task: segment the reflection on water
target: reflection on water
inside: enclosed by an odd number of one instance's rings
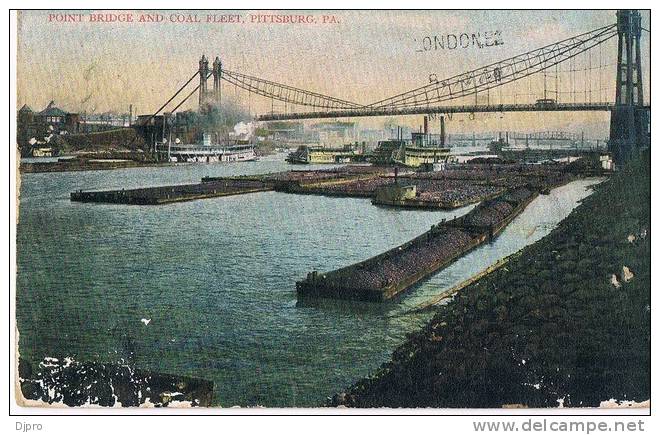
[[[200,377],[216,382],[215,400],[218,405],[313,406],[378,367],[405,337],[432,314],[392,315],[404,312],[548,233],[587,193],[588,181],[575,182],[538,198],[493,243],[479,248],[395,301],[382,304],[330,301],[297,303],[294,284],[312,270],[329,271],[369,257],[411,239],[442,219],[468,212],[470,207],[448,213],[373,207],[368,199],[294,195],[269,192],[150,207],[122,205],[70,203],[69,192],[79,189],[109,189],[197,182],[201,177],[261,173],[290,169],[279,155],[251,163],[196,165],[68,173],[28,174],[22,177],[18,234],[17,316],[21,355],[36,361],[48,356],[115,362],[124,358],[145,369]],[[147,326],[140,319],[152,319]]]

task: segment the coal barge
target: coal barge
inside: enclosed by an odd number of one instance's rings
[[[539,193],[527,187],[521,187],[506,192],[495,198],[483,202],[464,216],[439,223],[423,234],[395,248],[361,262],[333,271],[324,273],[310,272],[305,279],[296,283],[298,298],[331,298],[378,302],[388,300],[400,294],[412,286],[450,264],[468,252],[485,242],[494,239]]]
[[[256,180],[229,179],[211,181],[194,184],[152,187],[146,188],[113,190],[109,191],[77,191],[70,194],[71,201],[80,202],[113,203],[118,204],[147,205],[155,205],[209,198],[273,190],[270,186],[263,182]]]

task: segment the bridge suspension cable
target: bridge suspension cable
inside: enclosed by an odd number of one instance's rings
[[[171,102],[182,92],[184,88],[190,84],[193,79],[199,75],[196,71],[175,93],[155,112],[147,119],[142,123],[143,126],[146,125],[156,116]],[[195,90],[196,90],[200,87],[198,86]],[[184,101],[189,97],[188,95]],[[176,107],[178,108],[180,106],[180,105]],[[171,111],[174,112],[175,109]]]
[[[365,107],[369,109],[396,109],[426,106],[444,101],[448,101],[485,91],[518,80],[536,73],[542,72],[555,65],[561,63],[597,46],[617,35],[617,24],[612,24],[540,48],[526,53],[442,80],[437,80],[432,83],[376,102]]]
[[[196,72],[162,105],[159,109],[142,122],[139,126],[143,127],[149,124],[149,122],[153,119],[171,102],[190,84],[195,77],[199,74]],[[181,106],[199,87],[198,85],[181,103],[175,107],[172,111],[173,112]],[[137,139],[139,135],[135,134],[127,146],[130,147]]]
[[[313,92],[278,83],[236,72],[223,69],[221,78],[228,82],[249,92],[273,99],[296,105],[308,106],[317,108],[337,110],[346,109],[356,109],[364,107],[363,105]]]
[[[193,95],[198,91],[201,86],[201,85],[198,84],[190,93],[171,110],[171,113],[174,113],[180,107]],[[206,78],[208,79],[212,74],[209,74]]]

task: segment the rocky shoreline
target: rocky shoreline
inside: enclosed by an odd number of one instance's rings
[[[410,335],[378,371],[328,400],[327,406],[370,407],[555,407],[559,406],[592,407],[611,399],[643,402],[650,397],[650,158],[648,152],[602,184],[545,238],[524,249],[505,266],[462,289],[449,304],[439,307],[435,316],[423,329]]]
[[[56,405],[74,407],[137,407],[206,407],[211,406],[214,385],[211,381],[183,376],[165,374],[136,369],[127,363],[80,362],[68,357],[63,359],[48,357],[36,364],[19,357],[18,367],[20,387],[20,395],[16,397],[21,406],[33,406]]]

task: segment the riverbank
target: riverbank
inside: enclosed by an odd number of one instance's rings
[[[20,172],[24,174],[29,173],[64,172],[86,171],[109,170],[132,168],[152,167],[173,165],[171,163],[163,162],[158,163],[149,161],[98,159],[84,159],[77,158],[73,159],[68,159],[55,162],[24,162],[20,164]]]
[[[644,401],[650,397],[650,158],[647,153],[601,185],[545,238],[523,250],[506,265],[460,291],[451,302],[438,308],[438,312],[423,329],[410,335],[375,374],[358,382],[329,401],[328,405],[357,407],[498,407],[515,405],[524,407],[595,406],[610,399]]]
[[[36,365],[19,357],[18,366],[21,393],[17,395],[17,400],[21,406],[40,406],[51,405],[55,406],[110,407],[185,407],[210,406],[214,387],[213,382],[201,379],[177,375],[172,375],[136,369],[126,363],[79,362],[69,357],[62,359],[46,357]]]

